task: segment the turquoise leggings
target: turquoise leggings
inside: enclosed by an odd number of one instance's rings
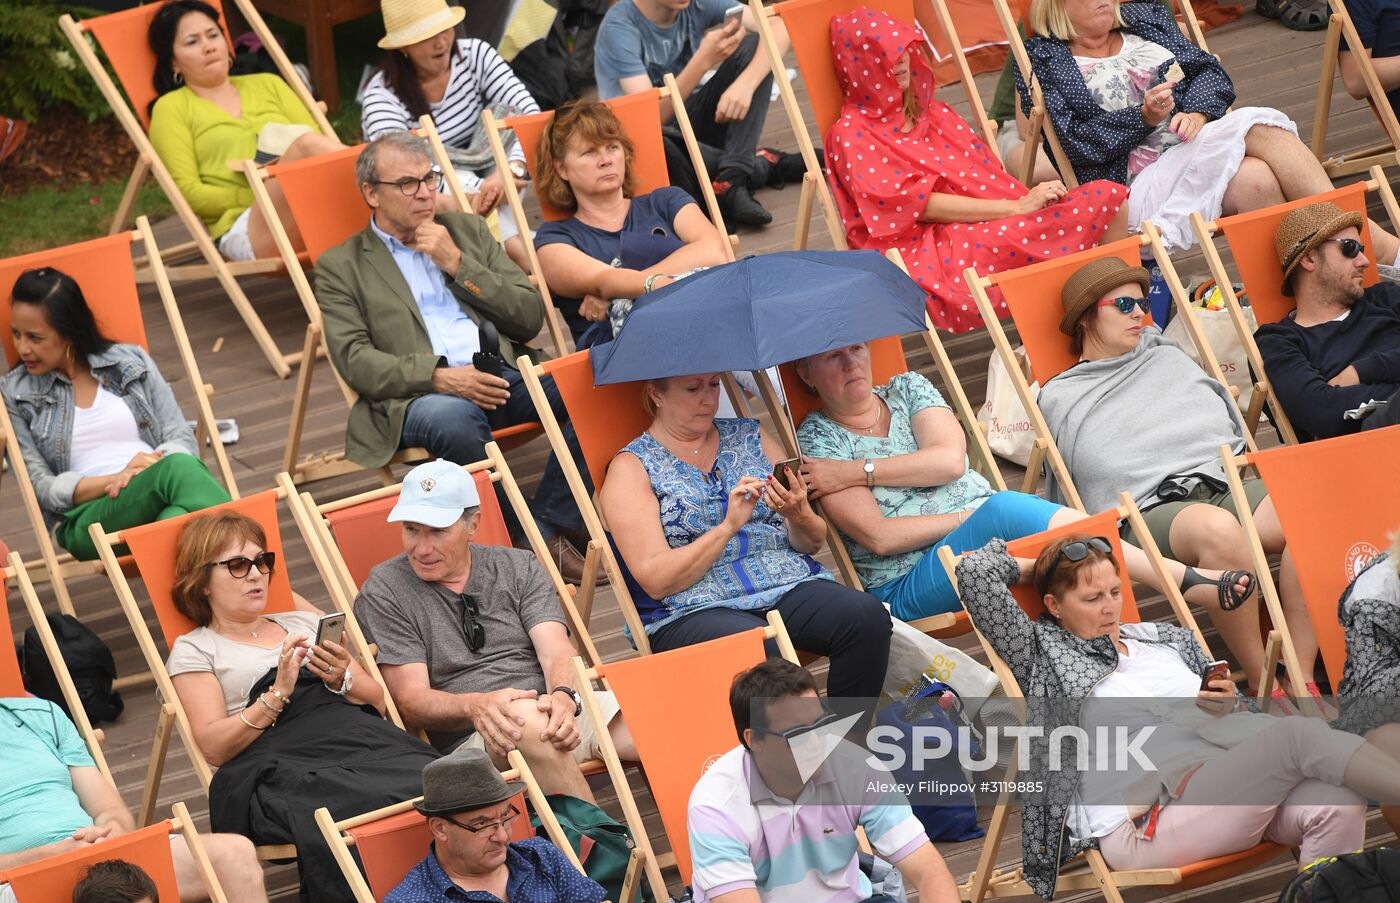
[[[230,501],[230,496],[214,478],[200,459],[190,454],[175,453],[167,455],[134,476],[114,499],[104,495],[78,505],[66,512],[55,530],[55,537],[61,546],[80,560],[92,560],[99,557],[88,528],[99,522],[108,533],[182,515]]]

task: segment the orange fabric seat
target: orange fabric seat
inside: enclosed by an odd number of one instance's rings
[[[100,861],[118,859],[138,865],[151,877],[162,900],[178,901],[180,897],[171,852],[170,834],[177,829],[171,821],[162,821],[100,843],[88,845],[0,872],[0,880],[9,883],[18,903],[58,903],[72,899],[74,888],[91,866]]]

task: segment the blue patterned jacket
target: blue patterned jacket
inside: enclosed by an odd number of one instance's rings
[[[1088,89],[1066,42],[1040,35],[1026,41],[1026,50],[1045,99],[1046,114],[1080,183],[1106,178],[1127,185],[1129,153],[1143,142],[1153,128],[1143,120],[1138,106],[1109,113],[1099,106]],[[1189,42],[1182,34],[1172,14],[1155,2],[1124,2],[1119,5],[1125,30],[1171,51],[1186,77],[1172,90],[1177,112],[1202,112],[1210,122],[1223,117],[1235,99],[1234,85],[1217,59]],[[1013,68],[1022,111],[1029,116],[1032,99],[1018,67]],[[1164,62],[1159,77],[1171,66]],[[1048,139],[1044,149],[1050,154]]]

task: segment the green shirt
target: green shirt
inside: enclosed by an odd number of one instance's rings
[[[63,840],[82,827],[92,826],[92,819],[82,806],[74,790],[70,767],[95,767],[95,762],[73,724],[56,704],[37,698],[0,699],[0,775],[0,853],[15,853]]]
[[[797,433],[805,456],[847,460],[879,459],[916,452],[919,448],[912,429],[912,417],[920,411],[932,407],[950,408],[941,395],[923,375],[907,371],[894,377],[885,385],[874,390],[890,409],[890,427],[888,437],[858,435],[845,429],[818,410],[805,418]],[[963,474],[954,481],[940,486],[922,487],[875,486],[872,492],[884,517],[895,517],[941,514],[974,509],[993,494],[991,487],[979,473],[969,467],[965,457]],[[928,549],[922,548],[890,556],[878,556],[842,534],[842,538],[863,584],[868,587],[878,586],[911,570]]]
[[[258,73],[230,78],[239,94],[242,118],[234,118],[215,104],[194,94],[186,85],[159,98],[152,111],[149,135],[155,150],[195,213],[208,225],[212,238],[221,237],[253,202],[253,193],[241,171],[230,169],[226,163],[251,159],[255,156],[259,131],[268,123],[301,124],[317,129],[316,121],[287,84],[277,75]]]

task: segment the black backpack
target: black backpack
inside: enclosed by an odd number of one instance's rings
[[[116,672],[112,651],[93,631],[70,615],[46,614],[47,620],[89,720],[94,725],[116,719],[124,709],[123,699],[112,687]],[[59,684],[36,629],[31,626],[24,634],[22,665],[26,687],[34,695],[58,704],[72,718]]]
[[[1385,847],[1320,859],[1300,873],[1287,885],[1278,898],[1280,903],[1400,903],[1400,851]]]

